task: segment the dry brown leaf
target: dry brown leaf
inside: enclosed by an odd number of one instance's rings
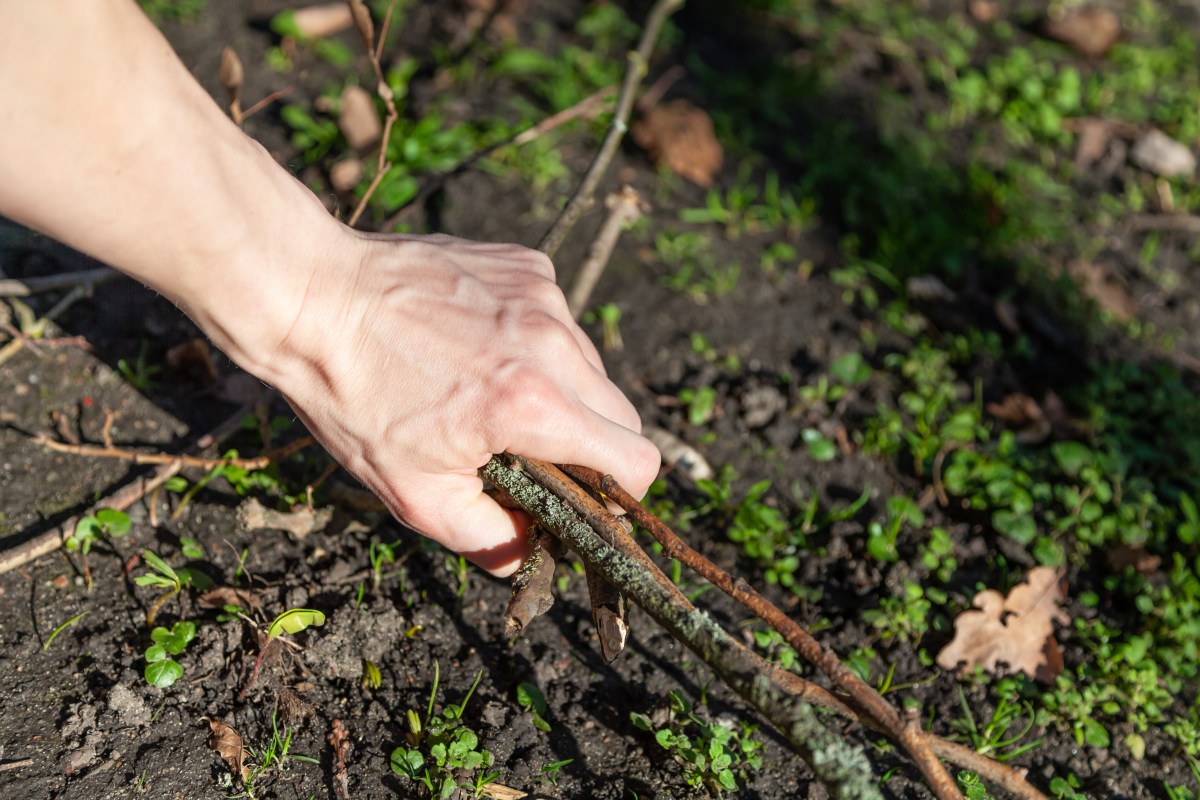
[[[945,670],[979,667],[995,675],[1005,663],[1009,672],[1021,672],[1042,681],[1051,681],[1063,669],[1063,659],[1054,636],[1054,622],[1065,623],[1070,620],[1060,606],[1066,595],[1065,582],[1057,570],[1047,567],[1036,567],[1028,573],[1025,582],[1014,587],[1006,598],[994,590],[986,590],[976,595],[972,603],[981,610],[963,612],[955,621],[955,637],[938,655],[937,664]]]
[[[994,0],[971,0],[969,7],[969,12],[976,21],[983,23],[987,23],[992,22],[999,18],[1000,14],[999,4]]]
[[[206,388],[216,385],[219,376],[208,344],[202,339],[193,339],[169,349],[166,355],[166,362],[169,370],[186,378],[197,382]]]
[[[1052,431],[1051,423],[1046,417],[1036,400],[1022,393],[1008,394],[1000,403],[988,403],[986,409],[991,416],[1005,423],[1010,429],[1015,430],[1017,441],[1034,444],[1044,441]]]
[[[528,796],[528,794],[517,789],[496,783],[489,783],[480,789],[481,794],[494,800],[519,800]]]
[[[231,105],[238,105],[240,101],[240,96],[244,78],[244,71],[242,63],[232,47],[226,46],[222,51],[219,69],[219,77],[223,87],[226,91]]]
[[[228,766],[232,773],[244,783],[249,773],[249,769],[245,763],[247,753],[242,737],[230,726],[221,720],[205,717],[201,718],[209,723],[211,731],[208,738],[208,746],[219,754]]]
[[[346,760],[349,753],[350,745],[349,733],[344,723],[339,719],[333,719],[327,739],[334,751],[334,769],[333,778],[338,800],[350,800]]]
[[[1066,44],[1086,56],[1095,58],[1103,56],[1114,45],[1121,35],[1121,26],[1116,14],[1106,9],[1090,6],[1065,12],[1060,16],[1047,17],[1042,23],[1042,33],[1047,37]]]
[[[343,90],[340,100],[338,123],[340,129],[350,147],[355,150],[364,150],[378,141],[382,133],[382,124],[371,94],[358,85],[349,85]]]
[[[255,498],[250,498],[239,506],[237,514],[239,523],[248,531],[263,529],[280,529],[288,532],[298,540],[302,540],[309,534],[323,530],[332,519],[333,509],[328,507],[317,509],[302,505],[286,512],[282,512],[266,508]]]
[[[324,38],[338,33],[351,27],[355,22],[350,8],[347,3],[340,1],[299,8],[294,13],[293,19],[296,27],[307,38]]]
[[[343,193],[350,192],[360,183],[365,175],[365,168],[363,163],[360,159],[352,157],[337,162],[330,168],[330,181],[336,192]]]
[[[1162,562],[1161,556],[1150,553],[1143,547],[1122,544],[1108,552],[1108,559],[1110,567],[1117,572],[1123,571],[1127,567],[1132,566],[1137,573],[1144,575],[1151,575],[1158,571]]]
[[[1076,261],[1068,265],[1068,271],[1075,281],[1081,292],[1095,301],[1101,308],[1110,312],[1120,322],[1128,321],[1136,315],[1138,309],[1135,301],[1123,284],[1113,271],[1107,267],[1084,261]]]
[[[228,605],[234,605],[250,610],[260,610],[262,606],[262,601],[256,593],[243,589],[225,586],[220,586],[205,592],[197,598],[197,604],[204,608],[221,609]]]
[[[680,176],[702,187],[709,187],[723,163],[723,149],[716,139],[712,120],[706,112],[683,98],[649,108],[634,123],[630,131],[635,142],[649,153],[655,163],[664,165]]]
[[[364,44],[364,49],[369,53],[374,52],[374,24],[370,12],[365,5],[362,0],[346,0],[352,14],[353,21]]]

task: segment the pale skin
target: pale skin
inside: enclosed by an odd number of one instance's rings
[[[176,303],[234,362],[280,390],[328,451],[387,504],[398,519],[497,575],[511,574],[527,551],[525,515],[504,510],[485,494],[476,470],[494,453],[509,451],[558,463],[578,463],[612,475],[633,494],[641,497],[657,473],[660,455],[642,436],[635,408],[607,377],[595,347],[571,319],[548,258],[518,245],[477,243],[445,236],[387,236],[356,233],[327,214],[319,200],[233,124],[201,88],[132,0],[0,0],[0,214],[35,228],[128,273]]]

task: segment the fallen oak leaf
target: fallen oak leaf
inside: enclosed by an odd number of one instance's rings
[[[221,720],[202,716],[201,720],[210,723],[210,732],[207,742],[209,747],[220,755],[231,771],[244,784],[249,774],[249,769],[245,763],[247,752],[242,737],[229,725]]]
[[[630,133],[635,142],[649,153],[656,164],[664,165],[677,174],[703,188],[711,186],[715,174],[720,170],[724,160],[724,152],[716,138],[713,123],[708,113],[686,100],[678,99],[646,109],[632,126]]]
[[[288,532],[296,539],[301,541],[311,533],[320,532],[329,524],[333,515],[333,508],[316,508],[300,505],[285,513],[264,507],[256,498],[249,498],[238,507],[237,518],[242,527],[249,531],[255,531],[261,529],[280,529]]]
[[[262,610],[262,599],[254,592],[227,586],[219,586],[208,591],[199,596],[196,601],[199,606],[212,609],[222,609],[228,606],[237,606],[252,611]]]
[[[1058,570],[1048,567],[1037,567],[1028,573],[1025,581],[1012,589],[1007,598],[990,588],[976,595],[972,604],[981,610],[963,612],[955,621],[955,638],[938,654],[937,664],[947,671],[978,666],[995,675],[1003,662],[1012,671],[1018,671],[1042,681],[1052,681],[1063,668],[1063,658],[1053,634],[1055,622],[1064,623],[1070,620],[1060,606],[1066,595],[1065,582]]]

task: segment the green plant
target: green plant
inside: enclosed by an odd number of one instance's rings
[[[161,372],[162,367],[158,365],[152,365],[147,362],[147,357],[148,342],[143,339],[136,360],[131,364],[125,359],[118,360],[117,365],[118,370],[128,383],[136,389],[143,392],[151,390],[154,386],[153,376]]]
[[[574,762],[574,758],[569,758],[541,766],[539,772],[543,777],[553,785],[557,785],[558,774],[562,767],[566,766]]]
[[[207,574],[197,569],[182,567],[177,570],[173,568],[154,552],[147,549],[142,552],[142,559],[152,571],[134,579],[138,586],[149,586],[164,590],[162,594],[152,603],[147,613],[147,624],[153,625],[157,615],[163,604],[186,588],[193,588],[203,591],[212,587],[213,581]]]
[[[58,635],[67,628],[80,620],[90,612],[86,610],[69,618],[57,627],[52,632],[43,644],[42,651],[48,651],[53,642]]]
[[[1031,705],[1020,697],[1019,682],[1011,678],[1005,678],[998,682],[996,688],[997,700],[990,715],[982,725],[978,724],[964,693],[959,686],[959,697],[963,715],[952,723],[957,732],[966,737],[975,751],[1003,762],[1015,758],[1041,745],[1044,739],[1021,743],[1035,724],[1035,712]]]
[[[272,735],[261,748],[247,747],[246,775],[244,782],[246,794],[253,799],[261,781],[271,772],[285,772],[288,760],[293,760],[316,764],[320,763],[319,759],[290,752],[294,730],[289,726],[281,733],[278,726],[276,709],[272,716]]]
[[[680,692],[673,690],[668,693],[670,717],[666,725],[658,729],[647,715],[632,711],[629,718],[638,729],[654,733],[656,742],[682,765],[685,780],[690,787],[703,787],[716,794],[738,791],[737,778],[762,767],[761,749],[763,744],[754,737],[756,727],[747,723],[726,725],[701,718]]]
[[[897,495],[889,498],[886,505],[886,514],[883,522],[874,521],[869,524],[867,530],[867,551],[874,559],[895,563],[900,559],[896,546],[899,535],[904,525],[908,524],[915,528],[920,528],[924,525],[925,517],[917,503],[907,496]]]
[[[479,745],[478,735],[463,721],[463,714],[482,677],[481,669],[461,703],[447,705],[440,714],[434,716],[434,707],[440,680],[440,666],[435,662],[434,679],[424,720],[410,708],[406,713],[409,729],[406,746],[397,747],[391,752],[390,767],[396,773],[424,786],[434,798],[448,798],[460,787],[473,791],[477,796],[485,784],[499,776],[486,771],[493,763],[493,755]],[[471,779],[471,783],[460,783],[464,774]]]
[[[914,581],[908,580],[903,583],[903,596],[884,598],[877,609],[870,609],[862,612],[862,619],[873,627],[885,639],[897,639],[904,642],[918,642],[929,629],[929,615],[932,605],[929,594],[935,591],[922,586]]]
[[[160,626],[154,628],[151,632],[152,645],[145,650],[144,657],[146,664],[144,676],[148,683],[158,688],[166,688],[174,684],[184,673],[183,667],[169,656],[181,654],[196,635],[196,623],[186,620],[177,621],[170,629]]]
[[[958,773],[956,780],[966,799],[967,800],[993,800],[992,796],[987,790],[986,786],[977,774],[965,770]]]
[[[288,9],[274,16],[270,22],[271,30],[281,37],[289,38],[311,49],[313,53],[335,67],[342,68],[350,66],[355,55],[349,47],[334,39],[312,37],[299,27],[295,20],[295,10]]]
[[[80,553],[86,583],[89,591],[93,584],[88,561],[88,554],[95,543],[108,537],[117,538],[128,534],[131,528],[131,520],[127,514],[119,510],[106,508],[83,517],[77,522],[74,530],[65,542],[66,549]]]
[[[143,12],[158,25],[165,20],[190,21],[198,17],[207,4],[207,0],[138,0]]]
[[[679,399],[686,409],[689,423],[697,427],[705,425],[713,418],[717,394],[716,389],[707,386],[696,389],[688,388],[682,389],[679,393]]]
[[[1076,791],[1081,785],[1079,780],[1072,772],[1065,778],[1058,776],[1051,779],[1050,786],[1050,795],[1057,800],[1089,800],[1083,793]]]
[[[369,560],[372,572],[372,589],[377,592],[384,576],[384,567],[396,563],[396,551],[401,542],[397,541],[389,543],[372,541],[369,546]]]
[[[544,695],[536,685],[524,682],[517,685],[516,694],[518,706],[528,713],[535,728],[544,732],[549,732],[551,728],[545,717],[547,705]]]

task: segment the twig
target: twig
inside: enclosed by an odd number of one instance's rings
[[[683,4],[683,0],[658,0],[649,15],[637,49],[628,56],[629,61],[610,128],[588,171],[564,210],[538,245],[538,249],[551,257],[555,255],[571,229],[591,202],[597,187],[608,167],[627,129],[636,91],[647,71],[649,61],[660,30],[667,18]]]
[[[793,649],[825,674],[885,729],[888,734],[905,746],[938,798],[962,798],[957,785],[922,742],[919,727],[914,734],[898,712],[878,692],[842,663],[835,653],[822,645],[778,608],[743,580],[737,580],[689,546],[610,477],[583,467],[565,466],[568,473],[604,494],[624,509],[661,544],[665,555],[678,560],[716,586],[779,632]]]
[[[264,109],[276,101],[285,97],[294,90],[294,86],[289,85],[279,90],[277,90],[267,95],[246,109],[241,115],[241,120],[244,121],[256,113]]]
[[[445,184],[448,179],[461,173],[483,159],[509,146],[519,146],[530,142],[570,121],[596,112],[603,107],[616,91],[616,87],[608,86],[585,98],[573,106],[558,112],[525,129],[509,138],[480,149],[445,171],[430,176],[423,184],[417,195],[381,224],[381,229],[389,229],[416,208],[420,207],[427,198]]]
[[[79,300],[89,295],[91,291],[91,285],[78,284],[41,317],[28,327],[23,326],[21,332],[23,336],[12,340],[0,348],[0,364],[4,363],[22,349],[30,340],[39,336],[45,331],[49,324],[54,321]]]
[[[598,281],[611,258],[612,252],[624,227],[642,216],[640,195],[630,186],[623,186],[620,191],[609,195],[606,201],[609,213],[589,250],[588,254],[576,277],[568,299],[569,308],[573,318],[579,320]]]
[[[170,479],[183,469],[183,464],[179,457],[170,462],[162,464],[150,474],[141,477],[87,508],[84,512],[69,518],[56,527],[0,551],[0,574],[10,571],[42,556],[53,552],[64,544],[73,533],[80,520],[102,508],[125,510]],[[197,441],[193,448],[197,453],[216,447],[240,429],[241,418],[247,410],[243,408]]]
[[[1179,232],[1194,234],[1200,234],[1200,215],[1183,213],[1163,214],[1143,214],[1133,214],[1125,221],[1133,232],[1147,232],[1156,231]]]
[[[34,765],[35,761],[31,758],[27,758],[22,760],[0,763],[0,772],[4,772]]]
[[[315,443],[313,436],[304,436],[255,458],[207,458],[183,454],[157,453],[145,453],[109,446],[81,445],[63,443],[42,434],[32,437],[31,441],[53,451],[91,457],[120,459],[136,465],[163,464],[179,464],[181,468],[213,469],[224,466],[235,466],[250,470],[263,469],[273,461],[285,458]]]
[[[90,288],[121,275],[118,271],[108,267],[101,267],[92,269],[22,280],[14,279],[0,280],[0,297],[23,297],[64,288],[83,286]]]
[[[480,473],[494,485],[503,489],[523,508],[632,599],[682,643],[694,650],[729,686],[776,725],[834,797],[840,800],[872,800],[881,796],[863,751],[832,733],[815,715],[810,704],[794,696],[781,682],[781,670],[768,663],[721,629],[707,614],[695,608],[626,533],[610,512],[552,465],[512,456],[493,457]],[[595,530],[606,528],[616,544],[607,544]],[[572,497],[570,503],[556,495],[560,492]],[[543,485],[543,481],[556,483],[553,490]],[[537,471],[536,481],[526,470]],[[582,516],[575,507],[586,510]]]
[[[375,175],[347,221],[349,227],[354,227],[383,178],[392,166],[387,157],[391,131],[399,115],[394,102],[394,95],[386,79],[382,68],[380,51],[375,48],[374,27],[369,11],[361,0],[347,0],[377,80],[376,93],[383,100],[387,113],[380,141]],[[385,18],[383,33],[386,34],[386,25],[390,23],[391,6]],[[382,45],[383,34],[379,39]],[[394,0],[390,6],[396,5]]]

